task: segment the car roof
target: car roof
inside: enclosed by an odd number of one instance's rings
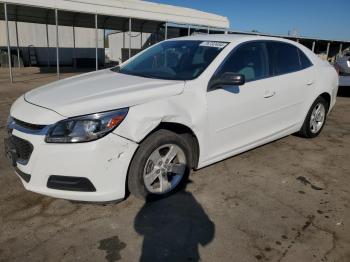
[[[248,41],[255,40],[261,40],[280,41],[290,43],[296,45],[298,44],[294,41],[293,41],[286,39],[277,37],[259,36],[255,35],[235,34],[201,34],[197,35],[181,37],[174,39],[175,40],[192,40],[209,41],[213,41],[234,42]]]
[[[311,60],[313,64],[325,64],[325,62],[320,59],[308,48],[292,40],[287,39],[278,37],[260,36],[256,35],[236,34],[199,34],[201,35],[186,36],[168,40],[166,41],[177,40],[188,40],[211,41],[219,41],[239,44],[240,43],[248,41],[262,40],[269,41],[276,41],[288,43],[295,46],[304,51],[304,52]]]

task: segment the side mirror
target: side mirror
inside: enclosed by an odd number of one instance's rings
[[[216,77],[211,80],[209,85],[209,89],[211,90],[221,88],[225,86],[240,86],[245,84],[245,76],[241,74],[227,72],[218,77]]]

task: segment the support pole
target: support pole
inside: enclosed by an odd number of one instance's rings
[[[98,69],[98,17],[96,13],[95,16],[95,34],[96,44],[95,51],[96,67],[96,72]]]
[[[316,42],[314,41],[313,40],[312,47],[312,51],[315,52],[315,46]]]
[[[129,60],[131,57],[131,29],[132,25],[131,18],[129,18]]]
[[[13,83],[12,67],[11,58],[10,42],[9,29],[8,19],[7,8],[7,3],[4,3],[4,11],[6,23],[6,32],[7,42],[8,58],[8,62],[10,78],[11,83]]]
[[[142,51],[143,45],[143,26],[141,26],[140,39],[140,48]]]
[[[147,22],[143,22],[141,25],[140,30],[140,48],[142,51],[143,47],[143,32],[144,26],[146,23]]]
[[[50,55],[49,40],[48,25],[46,22],[46,36],[47,52],[47,66],[50,67]]]
[[[343,44],[341,43],[340,42],[339,53],[337,54],[341,55],[342,51]]]
[[[76,68],[76,45],[75,30],[75,26],[74,24],[72,30],[74,31],[72,32],[73,36],[73,67]]]
[[[165,23],[165,40],[167,39],[168,29],[168,25],[166,21]]]
[[[76,43],[75,30],[76,18],[77,14],[74,14],[73,17],[72,35],[73,39],[73,54],[72,56],[73,60],[72,62],[73,68],[76,68]]]
[[[326,57],[327,61],[328,59],[330,46],[330,42],[328,42],[327,46]]]
[[[58,81],[60,78],[60,73],[59,56],[59,39],[58,22],[58,11],[59,10],[55,9],[55,16],[56,32],[56,65],[57,75]]]
[[[106,33],[105,24],[102,25],[103,29],[103,47],[102,45],[103,49],[103,58],[104,56],[103,63],[103,67],[107,66],[106,65],[106,55],[105,51],[106,47]]]
[[[17,52],[17,56],[18,68],[20,68],[21,67],[20,62],[20,56],[19,41],[18,32],[18,28],[17,19],[15,22],[16,36]]]
[[[189,24],[188,29],[188,36],[190,36],[191,32],[191,26]]]
[[[207,33],[209,36],[210,32],[210,27],[207,27]]]

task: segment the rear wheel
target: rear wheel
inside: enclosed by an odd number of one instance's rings
[[[128,187],[130,192],[137,197],[149,200],[152,200],[165,197],[177,191],[184,183],[186,181],[190,171],[191,165],[191,147],[188,141],[182,136],[167,130],[158,130],[143,141],[135,155],[130,165],[128,177]]]
[[[323,128],[326,121],[327,111],[328,113],[328,106],[329,108],[327,101],[322,97],[318,97],[313,104],[310,109],[305,120],[301,129],[299,132],[300,135],[307,138],[312,138],[318,136],[321,132]]]

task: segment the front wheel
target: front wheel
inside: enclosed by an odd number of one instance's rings
[[[299,132],[300,135],[307,138],[313,138],[319,135],[321,132],[325,124],[328,110],[328,104],[326,100],[322,97],[318,97],[313,104],[310,109],[308,113],[301,129]]]
[[[191,146],[185,138],[173,132],[166,130],[158,130],[143,141],[135,155],[130,165],[128,177],[128,188],[131,193],[137,197],[148,200],[152,200],[165,197],[177,191],[186,181],[190,171],[191,165]]]

